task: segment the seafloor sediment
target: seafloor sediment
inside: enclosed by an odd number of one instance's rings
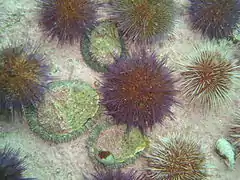
[[[0,148],[7,144],[14,148],[20,148],[23,155],[27,155],[26,163],[27,167],[26,176],[38,178],[40,180],[79,180],[83,179],[83,174],[94,173],[94,165],[88,155],[86,144],[87,138],[91,133],[87,132],[73,141],[57,144],[45,141],[36,136],[29,128],[26,122],[10,124],[0,120]],[[222,159],[215,153],[215,144],[218,139],[223,137],[227,134],[228,126],[232,120],[232,115],[235,110],[240,107],[240,94],[238,100],[234,101],[235,107],[228,111],[215,113],[205,116],[199,111],[189,111],[188,107],[178,108],[173,109],[175,116],[174,121],[167,120],[161,125],[156,125],[150,135],[153,139],[174,132],[178,132],[196,137],[203,145],[206,150],[209,154],[210,163],[214,165],[213,174],[210,180],[235,180],[239,179],[240,174],[238,170],[240,167],[239,159],[234,170],[229,170]],[[32,39],[40,42],[42,38],[42,34],[37,23],[37,9],[36,2],[31,0],[0,0],[0,45],[6,44],[10,39],[15,38],[19,40],[24,39],[28,37]],[[65,45],[61,47],[57,46],[57,42],[54,41],[50,42],[44,42],[43,50],[50,60],[49,64],[53,66],[54,72],[54,76],[61,80],[81,80],[86,82],[93,86],[95,81],[100,78],[100,74],[90,69],[84,62],[81,55],[79,44],[71,45],[73,46]],[[160,46],[155,48],[160,58],[168,54],[168,65],[174,67],[176,62],[179,60],[180,54],[187,54],[192,44],[201,39],[200,34],[191,31],[187,24],[185,12],[181,11],[178,21],[174,29],[174,34]],[[127,169],[132,168],[141,169],[143,161],[141,157],[123,169]],[[184,4],[184,0],[176,0],[180,6]],[[235,90],[239,93],[239,88]]]

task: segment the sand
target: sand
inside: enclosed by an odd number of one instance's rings
[[[0,131],[6,131],[10,133],[5,137],[0,137],[0,148],[8,142],[13,148],[22,148],[22,154],[29,156],[26,160],[28,169],[26,175],[37,178],[41,180],[83,180],[82,173],[88,174],[94,172],[94,165],[87,155],[86,140],[88,136],[88,132],[75,140],[67,143],[57,144],[46,142],[42,140],[31,132],[26,123],[21,124],[17,123],[10,124],[0,121]],[[78,44],[72,46],[66,45],[62,47],[58,47],[56,41],[50,42],[42,42],[42,34],[37,23],[37,11],[36,2],[31,0],[0,0],[0,44],[6,44],[10,39],[14,38],[19,40],[29,38],[43,43],[43,49],[49,60],[48,62],[53,65],[56,71],[54,75],[56,79],[81,79],[92,85],[99,78],[100,74],[96,73],[86,66],[82,59],[80,52],[80,45]],[[200,140],[210,155],[209,161],[216,167],[212,171],[213,176],[209,180],[238,180],[240,176],[239,168],[240,168],[239,160],[236,165],[236,169],[232,171],[228,169],[221,158],[214,151],[215,144],[218,139],[225,136],[228,129],[228,125],[232,119],[232,114],[240,105],[239,98],[233,103],[229,111],[217,112],[204,117],[202,113],[198,111],[189,111],[187,106],[179,107],[174,107],[175,119],[171,121],[167,119],[163,125],[156,125],[153,131],[149,134],[153,139],[176,131],[188,135],[190,134]],[[190,30],[187,23],[187,17],[184,11],[180,11],[180,15],[172,36],[161,45],[161,48],[155,47],[160,57],[167,54],[169,57],[168,64],[174,67],[176,63],[180,61],[180,54],[186,54],[193,43],[200,40],[200,35]],[[140,157],[136,163],[125,168],[141,168],[143,162]],[[179,7],[185,1],[178,1]]]

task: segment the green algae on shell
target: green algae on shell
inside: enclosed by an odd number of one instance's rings
[[[81,135],[93,122],[93,118],[96,114],[99,108],[98,101],[99,103],[99,97],[97,93],[91,86],[84,82],[80,81],[76,81],[60,81],[54,82],[50,84],[49,93],[45,93],[45,101],[37,107],[37,109],[33,107],[26,109],[26,115],[30,129],[41,137],[42,139],[55,142],[56,143],[66,142],[74,139]]]
[[[115,24],[112,23],[107,21],[104,21],[100,23],[93,29],[89,30],[82,39],[81,48],[81,52],[83,56],[83,58],[85,62],[89,67],[98,72],[103,72],[107,71],[107,66],[112,63],[114,62],[114,57],[119,57],[125,52],[123,40],[121,38]]]
[[[94,161],[99,162],[108,168],[120,168],[132,163],[136,160],[139,156],[148,146],[149,142],[146,136],[143,135],[138,129],[134,128],[127,132],[127,127],[124,125],[112,125],[108,123],[103,123],[105,124],[100,124],[95,127],[92,132],[88,140],[88,149],[90,158]],[[104,152],[106,156],[99,154]]]

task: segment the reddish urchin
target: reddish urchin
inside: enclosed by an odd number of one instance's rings
[[[57,37],[60,44],[64,44],[64,43],[68,42],[72,44],[79,41],[84,33],[89,29],[93,27],[96,23],[96,5],[90,0],[39,0],[39,4],[41,9],[40,20],[40,25],[45,33],[47,37],[51,37],[51,40]]]
[[[240,1],[238,0],[190,0],[189,13],[193,29],[199,30],[205,35],[206,35],[210,38],[224,38],[229,36],[232,35],[233,29],[237,27],[237,24],[240,17]]]
[[[0,51],[0,111],[4,111],[9,109],[13,112],[18,112],[22,113],[25,106],[33,105],[35,106],[38,102],[42,100],[48,81],[51,80],[49,73],[49,67],[44,63],[45,57],[39,54],[37,46],[36,48],[28,44],[18,46],[11,46],[4,48]]]
[[[149,128],[151,129],[156,122],[162,122],[164,117],[172,115],[171,106],[176,103],[175,98],[176,91],[174,87],[174,81],[172,77],[172,73],[165,65],[165,59],[159,61],[154,53],[150,54],[150,55],[143,51],[143,53],[135,53],[130,57],[123,57],[118,59],[111,65],[109,67],[107,72],[103,74],[103,83],[100,89],[103,96],[101,103],[106,107],[108,115],[112,115],[118,124],[127,124],[128,127],[138,127],[142,132],[147,130]]]
[[[175,135],[171,137],[166,137],[161,139],[157,142],[152,143],[150,148],[150,152],[145,155],[146,161],[147,159],[148,164],[146,168],[147,172],[147,179],[156,180],[203,180],[207,179],[210,175],[207,168],[208,165],[207,160],[207,154],[203,150],[200,144],[191,138],[185,137],[179,135]]]
[[[234,95],[234,85],[239,85],[239,78],[240,74],[237,68],[239,67],[235,65],[233,53],[234,53],[234,48],[230,42],[224,41],[219,42],[215,41],[210,41],[199,45],[195,47],[195,50],[192,55],[190,55],[184,59],[185,62],[190,61],[190,62],[185,64],[183,72],[181,73],[183,77],[183,84],[182,82],[183,94],[189,99],[190,103],[196,103],[202,106],[204,110],[208,110],[213,109],[220,108],[220,105],[227,104],[232,100],[232,95]]]
[[[143,176],[142,174],[138,175],[137,176],[137,171],[133,170],[127,172],[123,172],[119,169],[117,170],[112,170],[102,171],[96,172],[98,173],[92,176],[94,177],[90,179],[93,180],[143,180]]]
[[[125,0],[116,0],[111,2],[111,8],[110,15],[113,20],[117,23],[119,28],[123,35],[129,41],[138,44],[140,43],[144,45],[153,43],[161,39],[165,35],[171,31],[175,21],[175,14],[176,10],[174,0],[139,0],[135,1]]]

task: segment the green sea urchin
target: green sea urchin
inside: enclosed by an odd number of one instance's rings
[[[30,108],[26,109],[26,115],[30,129],[41,137],[42,139],[55,142],[56,143],[66,142],[72,140],[80,135],[92,124],[93,118],[97,112],[99,107],[98,103],[99,97],[96,91],[92,87],[85,83],[80,81],[57,81],[49,84],[49,91],[46,95],[45,101],[38,106],[37,109]]]
[[[239,71],[237,71],[238,66],[235,63],[234,56],[234,48],[230,42],[224,41],[218,42],[213,41],[209,42],[206,42],[195,47],[195,49],[193,53],[185,58],[184,69],[181,74],[183,78],[182,87],[183,93],[186,98],[188,98],[190,103],[196,103],[202,106],[204,110],[208,110],[221,107],[219,106],[226,103],[232,100],[231,97],[234,92],[234,85],[238,85],[239,75]]]
[[[34,106],[43,99],[43,95],[46,88],[48,82],[51,78],[49,76],[49,67],[44,64],[45,57],[38,53],[38,49],[28,44],[14,47],[10,46],[2,49],[0,53],[0,111],[4,111],[7,109],[11,109],[13,113],[14,111],[22,113],[25,106],[34,105]]]
[[[208,176],[207,169],[206,164],[207,166],[207,155],[202,149],[201,145],[197,142],[191,138],[185,137],[178,135],[173,136],[160,139],[159,142],[155,142],[151,143],[150,148],[150,152],[145,156],[148,163],[146,170],[148,171],[147,175],[150,179],[169,180],[169,179],[174,180],[205,180]]]
[[[129,41],[134,42],[137,44],[150,44],[160,39],[165,35],[170,32],[174,24],[175,12],[176,12],[175,5],[173,0],[133,0],[135,1],[129,0],[119,0],[117,1],[111,1],[111,5],[110,16],[113,21],[117,23],[120,30],[125,38]]]

